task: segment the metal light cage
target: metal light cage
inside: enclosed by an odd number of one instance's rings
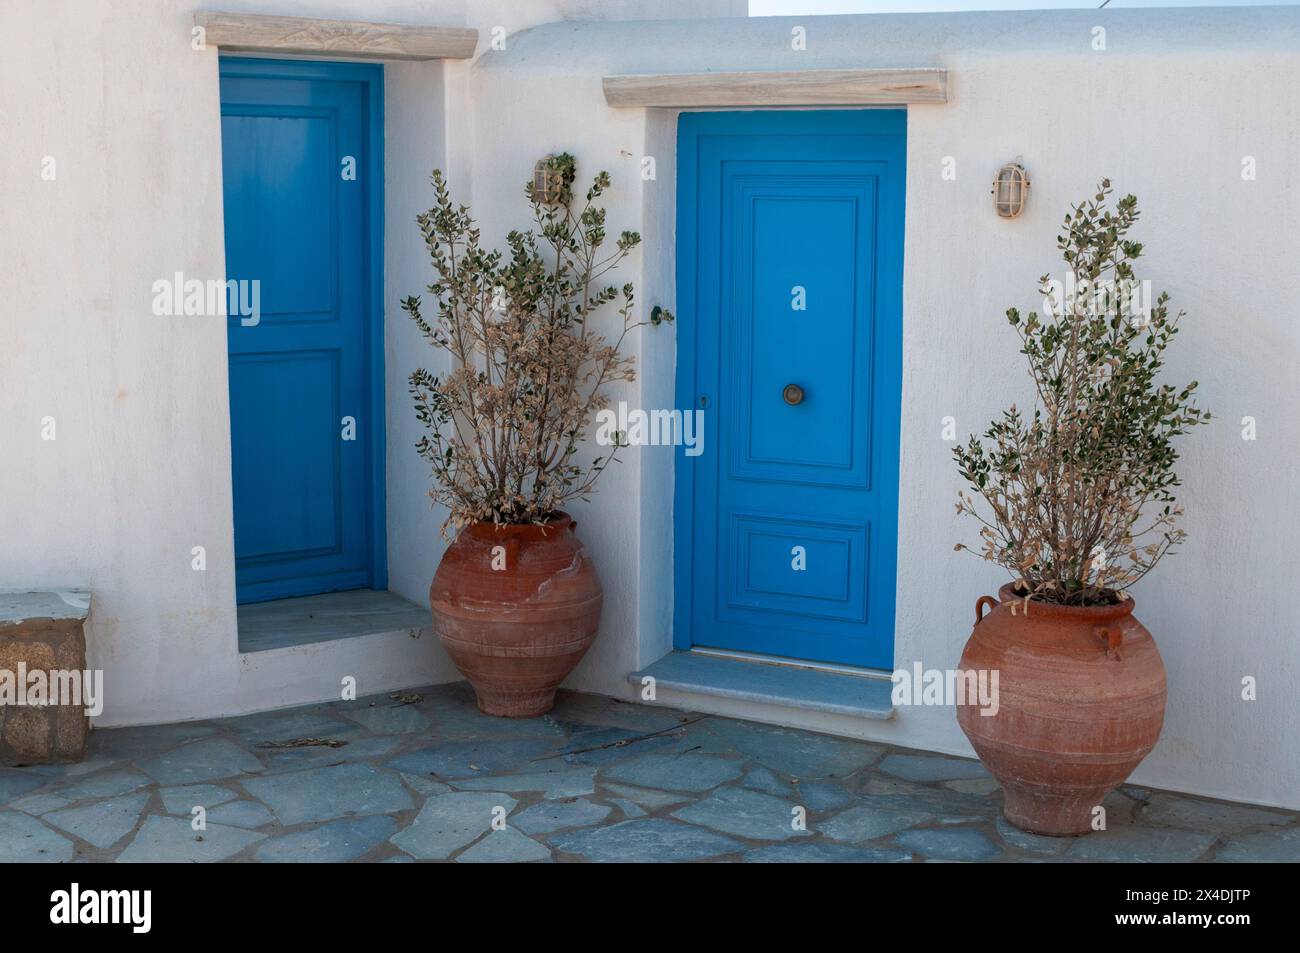
[[[563,179],[561,171],[550,166],[555,155],[547,155],[536,162],[533,174],[533,182],[534,196],[541,205],[548,207],[556,207],[563,203]]]
[[[993,183],[992,193],[994,197],[995,209],[999,217],[1013,219],[1019,216],[1023,211],[1027,200],[1030,184],[1027,174],[1020,162],[1010,162],[1001,167]]]

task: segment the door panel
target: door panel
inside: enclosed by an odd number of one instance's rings
[[[341,446],[332,411],[340,405],[338,350],[310,352],[230,355],[230,370],[232,433],[239,436],[239,451],[235,458],[235,522],[238,556],[241,561],[293,558],[336,553],[343,547],[340,505],[343,496]],[[302,408],[331,408],[331,414],[310,413],[303,420]]]
[[[338,321],[336,287],[339,222],[333,158],[336,123],[331,109],[269,108],[225,101],[225,96],[250,100],[265,81],[229,81],[223,83],[223,158],[225,206],[236,214],[226,222],[227,264],[244,265],[266,275],[262,288],[261,311],[263,319],[275,324],[301,317]]]
[[[678,457],[676,514],[677,604],[675,619],[677,647],[703,646],[862,666],[892,668],[901,361],[901,272],[905,113],[873,111],[683,114],[679,127],[679,397],[682,406],[706,408],[705,433],[712,437],[701,457]]]
[[[255,320],[230,308],[228,332],[237,595],[241,603],[384,584],[376,470],[382,427],[382,404],[374,399],[382,343],[377,330],[374,205],[381,168],[375,139],[378,67],[223,58],[221,65],[222,140],[227,278],[259,282],[260,313]],[[350,159],[356,175],[344,174]]]

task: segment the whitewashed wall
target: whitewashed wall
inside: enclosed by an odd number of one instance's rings
[[[609,230],[641,229],[647,248],[625,268],[644,305],[673,304],[674,115],[668,110],[612,110],[604,104],[599,77],[608,72],[870,66],[947,66],[953,102],[910,109],[897,665],[953,666],[968,633],[974,599],[1000,582],[996,571],[951,549],[973,531],[952,516],[956,479],[939,421],[955,415],[961,433],[979,429],[1008,402],[1031,397],[1002,310],[1032,304],[1036,277],[1055,266],[1054,235],[1063,210],[1104,174],[1141,198],[1148,274],[1190,312],[1172,356],[1171,377],[1197,377],[1218,422],[1183,443],[1189,544],[1137,590],[1138,612],[1159,639],[1172,690],[1164,736],[1138,781],[1225,797],[1300,807],[1300,614],[1290,596],[1297,509],[1291,503],[1300,421],[1295,378],[1300,247],[1295,144],[1300,141],[1300,13],[1284,8],[731,20],[526,26],[596,9],[588,0],[536,4],[341,0],[225,0],[222,9],[508,28],[507,50],[482,52],[476,64],[405,64],[387,68],[386,256],[390,576],[394,589],[421,600],[441,550],[413,442],[404,377],[430,356],[395,303],[429,279],[411,217],[428,203],[427,170],[442,163],[491,236],[523,222],[522,183],[538,155],[567,148],[590,174],[602,167],[614,174]],[[223,275],[217,57],[189,50],[190,4],[13,1],[0,4],[0,35],[25,38],[0,57],[0,296],[0,446],[0,587],[85,586],[95,591],[90,660],[110,678],[104,725],[166,721],[284,705],[333,695],[340,669],[361,675],[363,692],[454,677],[430,641],[380,645],[360,639],[293,652],[239,656],[235,626],[225,337],[220,320],[153,318],[147,289],[159,275]],[[626,696],[625,675],[671,646],[671,455],[664,449],[633,451],[577,515],[608,592],[603,633],[572,685]],[[809,723],[935,750],[969,752],[948,709],[906,709],[890,724]],[[642,374],[622,395],[647,407],[673,403],[674,329],[659,327],[634,342]],[[1014,223],[994,218],[986,191],[994,169],[1021,154],[1035,181],[1029,212]],[[706,4],[635,2],[603,13],[696,13]],[[1259,701],[1239,701],[1241,676],[1259,678]],[[208,572],[190,570],[192,546],[208,547]],[[807,52],[788,50],[792,26],[807,28]],[[640,181],[640,158],[657,157],[658,180]],[[1259,440],[1241,441],[1239,420],[1258,418]],[[57,181],[39,179],[42,156],[58,159]],[[40,440],[40,419],[57,417],[58,440]],[[1107,51],[1092,50],[1092,26],[1107,27]],[[1258,180],[1241,181],[1244,155],[1256,157]],[[956,182],[940,178],[944,156],[957,160]]]
[[[373,637],[249,655],[238,653],[234,589],[226,337],[221,318],[163,318],[151,314],[152,282],[180,271],[188,277],[224,279],[217,51],[190,49],[194,3],[175,0],[5,0],[0,5],[0,35],[9,39],[0,67],[0,398],[0,588],[86,587],[95,594],[88,634],[90,665],[105,670],[108,698],[98,725],[162,722],[276,707],[336,696],[341,675],[354,674],[363,693],[457,678],[434,641]],[[404,380],[430,354],[396,303],[431,280],[412,217],[428,203],[427,175],[436,164],[464,171],[473,166],[474,143],[467,136],[466,63],[389,63],[386,68],[386,355],[388,379],[388,538],[391,588],[422,604],[442,547],[421,464],[412,447],[416,434]],[[508,50],[517,31],[537,23],[570,17],[730,14],[738,0],[614,0],[595,7],[587,0],[222,0],[201,6],[226,10],[479,28],[483,50],[495,25],[505,28]],[[190,568],[194,546],[206,547],[207,571]],[[44,417],[54,417],[57,440],[41,440]],[[45,156],[55,158],[55,180],[40,178]]]
[[[1214,796],[1300,806],[1300,610],[1289,596],[1300,520],[1290,498],[1300,457],[1300,389],[1296,382],[1300,238],[1290,225],[1300,212],[1295,145],[1300,136],[1300,11],[1283,8],[768,19],[722,22],[543,26],[522,35],[508,56],[478,60],[471,81],[477,135],[498,145],[477,155],[473,197],[489,235],[520,219],[515,186],[536,156],[559,148],[574,152],[588,173],[604,167],[614,175],[610,229],[639,228],[647,237],[638,280],[644,305],[673,304],[674,115],[668,110],[614,110],[604,105],[601,74],[739,69],[943,66],[950,70],[951,103],[910,109],[904,321],[905,339],[896,665],[953,668],[970,630],[975,599],[1005,581],[998,570],[952,548],[975,535],[952,511],[958,480],[941,434],[942,417],[955,416],[960,434],[981,430],[1008,403],[1033,399],[1015,339],[1002,316],[1006,306],[1034,307],[1037,276],[1059,267],[1054,241],[1062,214],[1104,175],[1140,197],[1147,275],[1189,313],[1169,360],[1171,380],[1200,379],[1202,400],[1219,418],[1182,443],[1189,543],[1135,590],[1139,615],[1158,638],[1169,672],[1170,698],[1163,740],[1135,777],[1142,782]],[[631,696],[624,675],[668,650],[671,640],[671,456],[659,448],[635,450],[578,517],[609,593],[602,639],[571,681],[580,688]],[[800,723],[939,751],[971,753],[949,709],[912,707],[889,722],[853,723],[809,716]],[[660,328],[639,338],[642,373],[627,398],[649,408],[673,405],[673,330]],[[999,165],[1022,155],[1035,183],[1028,212],[1015,222],[997,219],[987,185]],[[778,720],[788,713],[719,705],[716,710]],[[643,154],[658,158],[658,181],[639,181]],[[1241,678],[1259,679],[1258,701],[1241,701]],[[1241,440],[1243,416],[1258,419],[1259,440]],[[807,51],[789,49],[794,26],[807,29]],[[1242,181],[1242,158],[1254,155],[1259,177]],[[1106,29],[1106,51],[1093,50],[1094,26]],[[940,177],[947,156],[956,160],[956,181]]]

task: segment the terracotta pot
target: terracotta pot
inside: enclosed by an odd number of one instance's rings
[[[1027,613],[1009,585],[999,591],[1000,603],[985,595],[976,604],[976,625],[961,657],[960,670],[998,671],[998,713],[984,716],[976,705],[958,705],[958,721],[983,763],[1004,788],[1006,818],[1018,827],[1038,834],[1071,835],[1092,831],[1093,809],[1128,776],[1154,746],[1162,728],[1166,698],[1165,669],[1152,635],[1133,615],[1132,599],[1117,606],[1080,608],[1030,602]]]
[[[479,523],[465,528],[445,552],[429,589],[434,630],[455,664],[474,687],[480,709],[488,714],[519,718],[541,715],[553,708],[555,690],[586,653],[597,633],[604,598],[596,572],[575,533],[576,523],[565,513],[545,525],[502,525]]]

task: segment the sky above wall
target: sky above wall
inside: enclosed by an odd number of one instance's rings
[[[944,12],[957,11],[1096,8],[1102,6],[1102,0],[749,0],[749,16],[777,16],[899,12]],[[1106,8],[1225,6],[1298,5],[1294,3],[1280,3],[1275,0],[1110,0]]]

